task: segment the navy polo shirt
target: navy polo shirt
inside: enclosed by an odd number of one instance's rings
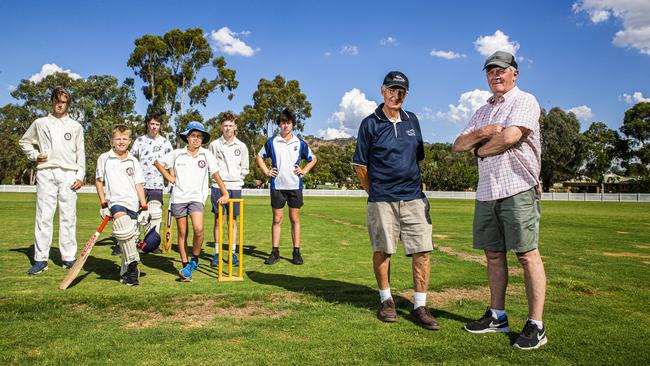
[[[422,181],[418,162],[424,159],[424,147],[419,123],[415,114],[400,109],[401,122],[391,122],[382,111],[383,103],[374,112],[363,120],[359,128],[355,153],[353,157],[353,164],[367,167],[370,184],[368,202],[388,202],[413,200],[422,197]]]

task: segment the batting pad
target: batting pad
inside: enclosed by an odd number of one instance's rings
[[[113,236],[119,241],[126,241],[132,238],[139,236],[139,231],[135,220],[132,220],[127,214],[113,220]]]

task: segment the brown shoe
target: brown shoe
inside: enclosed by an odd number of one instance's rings
[[[421,306],[411,311],[411,315],[414,319],[416,321],[423,327],[427,329],[434,330],[439,330],[440,326],[436,319],[430,312],[426,306]]]
[[[395,322],[397,319],[396,305],[391,297],[380,304],[378,311],[378,318],[385,322]]]

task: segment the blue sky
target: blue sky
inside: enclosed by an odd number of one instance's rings
[[[327,137],[355,135],[358,124],[381,100],[380,84],[387,71],[401,70],[410,78],[411,90],[403,107],[419,115],[425,140],[431,142],[452,142],[474,111],[489,95],[482,67],[486,54],[498,49],[514,50],[520,62],[519,87],[535,95],[543,108],[559,107],[576,111],[584,131],[592,121],[603,121],[612,128],[620,127],[625,111],[636,102],[650,100],[650,0],[512,1],[493,2],[477,1],[451,2],[419,1],[220,1],[27,1],[3,0],[0,4],[0,25],[3,35],[0,39],[0,106],[13,101],[9,91],[23,79],[35,78],[58,68],[81,76],[109,74],[119,78],[136,77],[126,64],[135,39],[145,34],[162,34],[174,28],[201,27],[213,46],[216,55],[223,55],[231,68],[236,69],[240,83],[231,102],[219,93],[211,96],[202,112],[207,119],[226,109],[239,112],[244,104],[248,104],[260,78],[272,79],[277,74],[299,81],[313,107],[312,116],[306,123],[305,133]],[[137,111],[143,115],[147,104],[137,82]]]

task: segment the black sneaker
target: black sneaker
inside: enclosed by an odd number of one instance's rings
[[[122,276],[121,282],[126,285],[128,286],[132,286],[139,285],[139,270],[137,267],[138,262],[133,262],[129,263],[126,273]]]
[[[265,261],[264,263],[268,265],[270,265],[274,264],[280,259],[278,250],[272,250],[271,254],[269,256]]]
[[[122,251],[120,245],[118,244],[113,247],[111,254],[113,256],[117,256],[121,255]]]
[[[304,262],[299,250],[294,249],[293,251],[292,262],[295,265],[302,265]]]
[[[510,332],[510,327],[509,329],[507,315],[501,320],[492,317],[492,313],[489,307],[488,307],[484,315],[479,319],[465,324],[464,328],[467,332],[478,334],[478,333],[499,332]]]
[[[547,339],[544,328],[540,329],[532,321],[528,320],[525,325],[520,335],[513,345],[513,347],[518,349],[525,350],[531,350],[539,348],[547,343]]]

